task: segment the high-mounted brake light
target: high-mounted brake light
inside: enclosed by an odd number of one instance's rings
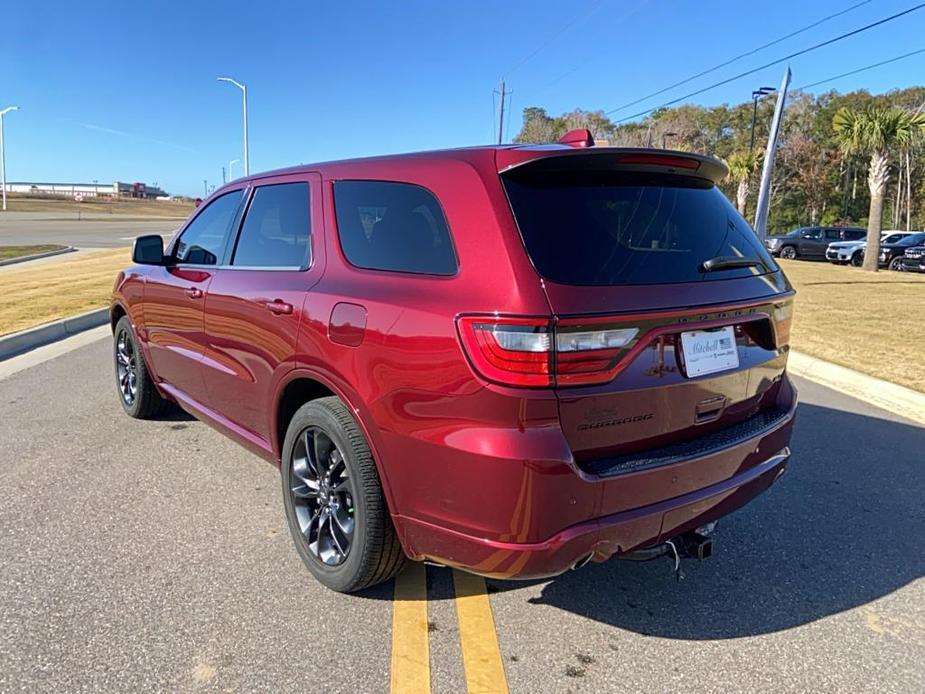
[[[690,158],[676,156],[656,154],[631,154],[619,157],[619,163],[625,165],[644,165],[657,166],[669,168],[678,168],[690,170],[695,170],[699,168],[700,164],[697,160]]]
[[[614,377],[616,364],[635,341],[640,331],[636,328],[625,328],[588,330],[586,326],[554,326],[550,320],[506,317],[468,317],[458,318],[459,335],[466,352],[476,371],[489,380],[506,385],[536,387],[551,387],[557,385],[584,385],[608,382]]]

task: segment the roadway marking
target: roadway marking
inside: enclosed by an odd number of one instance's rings
[[[413,562],[394,580],[391,674],[391,694],[430,694],[429,635],[427,612],[426,566],[422,563]]]
[[[494,693],[507,694],[508,688],[492,613],[484,579],[479,576],[459,571],[453,570],[459,632],[468,694]]]

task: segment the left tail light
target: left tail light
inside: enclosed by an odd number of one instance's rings
[[[467,316],[458,318],[457,323],[461,341],[475,370],[488,380],[506,385],[529,387],[553,387],[557,385],[587,385],[607,382],[613,378],[620,359],[634,343],[640,333],[637,328],[590,328],[586,325],[564,321],[557,324],[548,319],[537,319],[494,316],[490,317],[477,317]]]

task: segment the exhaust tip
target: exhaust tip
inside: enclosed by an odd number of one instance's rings
[[[579,559],[571,565],[571,570],[576,570],[581,568],[590,562],[593,556],[593,553],[589,553],[588,555]]]

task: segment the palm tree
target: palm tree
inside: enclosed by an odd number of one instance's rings
[[[752,175],[758,167],[760,156],[748,151],[741,151],[732,154],[727,161],[729,172],[728,177],[737,183],[736,196],[736,205],[739,212],[744,216],[746,212],[746,205],[750,190],[750,180]]]
[[[883,205],[889,180],[890,155],[897,150],[907,148],[925,133],[925,113],[911,112],[895,107],[870,106],[861,110],[839,109],[833,117],[833,128],[841,149],[847,154],[865,154],[870,156],[868,168],[868,183],[870,191],[870,201],[867,240],[863,269],[877,272],[879,255]]]

